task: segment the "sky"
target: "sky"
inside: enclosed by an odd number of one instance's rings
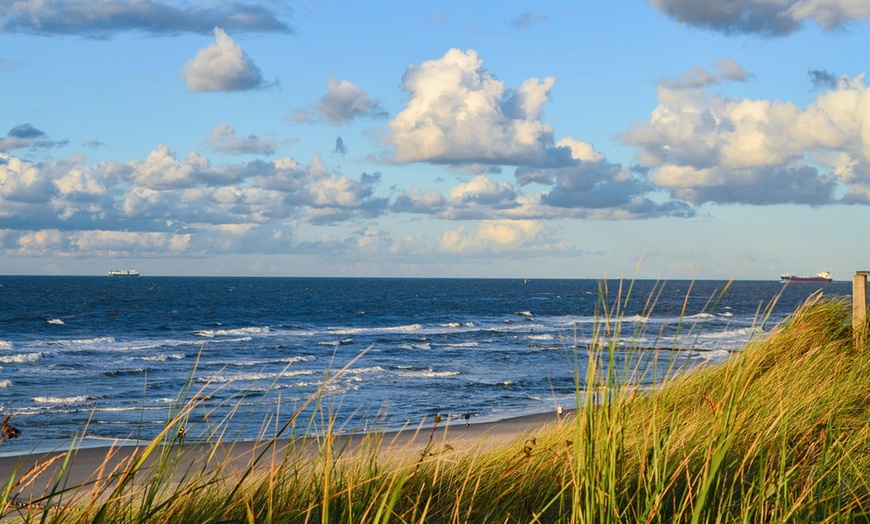
[[[110,269],[136,268],[144,275],[736,279],[778,280],[780,273],[809,274],[827,270],[839,281],[870,268],[870,61],[870,0],[692,0],[355,2],[340,1],[0,0],[0,274],[103,275]]]

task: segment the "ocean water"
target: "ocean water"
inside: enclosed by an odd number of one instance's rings
[[[0,276],[0,413],[22,431],[21,439],[1,442],[0,455],[19,454],[68,446],[73,437],[86,446],[150,439],[160,431],[180,397],[197,399],[187,427],[188,439],[202,438],[220,426],[226,438],[247,440],[269,436],[321,388],[320,404],[309,404],[295,431],[304,431],[314,409],[314,431],[322,430],[324,417],[332,417],[341,431],[418,426],[437,412],[453,418],[469,410],[475,423],[575,406],[577,377],[585,376],[590,345],[608,327],[615,342],[614,365],[622,380],[652,388],[667,375],[721,362],[791,314],[809,296],[821,288],[826,295],[851,295],[850,281],[822,285],[751,281],[727,281],[637,281],[477,279],[94,277]]]

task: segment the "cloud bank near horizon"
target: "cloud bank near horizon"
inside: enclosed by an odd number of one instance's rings
[[[356,222],[386,215],[412,215],[452,221],[481,221],[475,230],[462,225],[446,230],[439,239],[394,239],[384,231],[350,235],[364,245],[395,253],[397,243],[446,254],[504,252],[509,247],[569,250],[569,246],[542,240],[555,230],[545,225],[550,220],[568,218],[615,220],[694,216],[698,205],[708,204],[768,205],[785,203],[809,205],[870,204],[870,137],[861,131],[870,125],[870,95],[862,77],[842,77],[804,109],[787,102],[730,98],[714,91],[726,83],[750,81],[751,75],[733,61],[718,61],[712,71],[695,67],[678,78],[662,80],[658,86],[659,104],[646,122],[636,122],[620,139],[636,149],[637,166],[629,168],[611,162],[591,144],[571,137],[554,140],[555,131],[542,117],[554,80],[529,79],[513,91],[494,78],[474,51],[450,50],[443,57],[407,69],[404,85],[409,95],[406,107],[389,123],[398,163],[454,164],[473,176],[463,177],[446,193],[412,185],[388,197],[378,195],[379,173],[356,176],[333,172],[319,154],[306,166],[289,157],[217,165],[196,150],[182,157],[163,144],[142,160],[86,164],[82,156],[39,162],[12,153],[51,147],[55,142],[31,123],[18,124],[0,139],[0,242],[6,254],[27,255],[60,251],[68,254],[135,255],[164,252],[195,255],[243,250],[274,253],[316,249],[312,241],[298,242],[293,235],[299,227]],[[211,149],[222,153],[270,156],[276,152],[276,144],[254,134],[240,137],[230,125],[216,127],[204,140]],[[319,249],[359,248],[359,244],[324,240]],[[514,167],[513,182],[498,176],[504,167]],[[478,171],[482,163],[499,169]]]

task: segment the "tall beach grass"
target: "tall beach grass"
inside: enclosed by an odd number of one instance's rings
[[[630,523],[870,522],[870,346],[852,341],[851,306],[847,299],[815,295],[785,321],[722,363],[675,375],[655,390],[639,390],[631,377],[645,370],[619,368],[614,359],[618,341],[624,339],[621,302],[630,298],[630,283],[623,290],[602,289],[592,345],[565,349],[575,363],[587,359],[586,373],[577,376],[577,411],[506,444],[456,445],[455,434],[439,420],[428,420],[411,444],[389,446],[389,435],[373,433],[351,440],[334,426],[326,409],[314,409],[320,431],[312,432],[311,406],[319,407],[320,395],[310,398],[308,406],[296,406],[284,421],[263,421],[262,440],[249,447],[225,434],[217,420],[201,443],[182,446],[180,430],[197,407],[196,393],[186,390],[160,436],[134,450],[108,448],[104,462],[84,481],[70,482],[78,450],[74,442],[68,450],[45,458],[31,469],[18,471],[3,483],[3,521],[62,523],[96,522],[115,523],[393,522],[412,523],[509,522]],[[655,294],[644,299],[651,311],[657,298]],[[759,310],[759,324],[767,311]]]

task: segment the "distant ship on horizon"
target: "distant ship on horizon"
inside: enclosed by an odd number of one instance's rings
[[[831,283],[833,280],[829,271],[825,271],[817,273],[817,276],[806,276],[792,275],[785,273],[781,275],[781,283]]]
[[[136,277],[140,275],[140,272],[134,269],[123,270],[119,270],[115,269],[116,270],[109,270],[108,273],[109,276],[119,276]]]

